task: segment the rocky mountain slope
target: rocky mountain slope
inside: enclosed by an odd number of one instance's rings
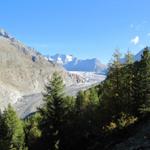
[[[57,54],[53,56],[47,56],[48,60],[55,62],[64,66],[65,69],[69,71],[74,71],[95,72],[101,74],[105,74],[107,69],[107,66],[103,64],[97,59],[96,58],[81,60],[83,59],[77,59],[79,58],[72,56],[74,55],[65,55],[61,54]]]
[[[44,89],[44,85],[48,82],[47,81],[51,76],[54,71],[56,71],[61,72],[62,76],[64,79],[66,85],[68,86],[76,82],[76,79],[72,76],[67,73],[62,67],[52,62],[47,61],[42,55],[33,49],[24,45],[24,44],[15,39],[2,29],[0,29],[0,107],[3,108],[10,102],[13,106],[19,99],[23,99],[21,98],[26,95],[30,95],[35,93],[39,93]]]

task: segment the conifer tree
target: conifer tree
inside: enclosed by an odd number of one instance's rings
[[[25,138],[25,142],[28,147],[29,150],[43,149],[42,148],[41,146],[40,148],[40,144],[41,132],[39,129],[39,124],[41,120],[41,117],[39,113],[37,113],[33,114],[31,117],[30,115],[28,119],[27,117],[24,121],[25,127],[24,126]]]
[[[132,110],[132,114],[137,116],[138,115],[139,117],[139,110],[138,110],[140,105],[142,104],[141,99],[141,90],[140,86],[141,82],[140,67],[140,63],[141,62],[138,61],[134,62],[132,69],[133,74],[132,83],[132,90],[133,88],[132,92],[132,96],[131,97],[132,101],[131,106]]]
[[[109,71],[106,80],[104,81],[103,88],[102,100],[104,112],[108,114],[108,118],[110,118],[111,116],[115,116],[114,117],[121,111],[123,106],[122,107],[121,101],[122,101],[121,80],[122,78],[121,69],[123,65],[120,62],[120,58],[121,54],[117,51],[114,54],[114,59],[112,63],[111,65],[110,63]]]
[[[125,56],[126,63],[125,61],[125,63],[126,65],[133,64],[134,61],[133,56],[133,55],[129,50]]]
[[[83,91],[79,91],[77,94],[76,100],[75,103],[75,108],[76,112],[80,114],[83,110],[85,103],[85,95]]]
[[[42,121],[41,125],[42,135],[44,141],[44,145],[43,149],[57,150],[60,149],[60,145],[62,144],[63,126],[65,120],[65,116],[67,113],[67,112],[64,100],[64,86],[63,81],[59,74],[55,72],[53,75],[51,80],[46,87],[46,92],[43,96],[44,104],[43,108],[39,109],[42,117]]]
[[[99,102],[98,92],[97,92],[95,87],[93,87],[90,89],[89,100],[89,104],[93,105],[97,105]]]
[[[132,56],[131,52],[128,51],[128,52],[125,56],[126,61],[123,68],[122,69],[121,74],[122,72],[122,86],[121,90],[123,91],[122,94],[122,104],[124,107],[125,108],[121,111],[123,111],[127,113],[131,113],[133,108],[131,105],[132,105],[133,101],[133,96],[132,98],[133,92],[133,76],[134,78],[133,71],[133,54]]]
[[[1,115],[0,128],[1,133],[0,140],[0,149],[3,150],[21,150],[25,149],[24,144],[24,135],[23,124],[21,120],[17,117],[16,113],[12,107],[10,106],[12,105],[8,105],[8,108],[4,110],[3,114]]]
[[[146,47],[143,52],[143,54],[141,58],[140,65],[140,71],[139,69],[140,77],[140,87],[139,91],[140,93],[140,101],[141,103],[139,104],[142,104],[141,109],[141,111],[146,112],[150,112],[150,52],[148,47]]]

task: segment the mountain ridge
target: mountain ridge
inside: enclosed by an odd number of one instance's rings
[[[142,53],[143,55],[144,47],[143,49],[139,51],[139,52],[134,55],[133,56],[133,61],[140,61],[141,59]],[[121,63],[125,63],[126,62],[126,58],[121,58],[120,61]],[[150,52],[150,47],[148,47],[148,48]]]
[[[66,70],[71,71],[78,71],[93,72],[101,74],[106,74],[107,66],[101,63],[99,59],[95,58],[82,59],[78,59],[78,58],[73,56],[73,55],[57,54],[56,55],[50,56],[46,56],[46,58],[50,61],[52,61],[63,66]]]

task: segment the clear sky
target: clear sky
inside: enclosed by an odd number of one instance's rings
[[[90,58],[95,57],[99,58],[102,62],[107,63],[110,59],[115,49],[120,49],[121,52],[124,53],[129,49],[134,53],[136,53],[140,50],[147,45],[150,45],[150,0],[2,0],[0,4],[0,27],[3,28],[14,36],[21,41],[30,46],[35,48],[42,53],[52,55],[57,53],[72,54],[80,58]]]

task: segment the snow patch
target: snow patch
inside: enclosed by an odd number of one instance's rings
[[[66,58],[68,62],[72,61],[73,60],[73,56],[71,55],[66,55]]]

